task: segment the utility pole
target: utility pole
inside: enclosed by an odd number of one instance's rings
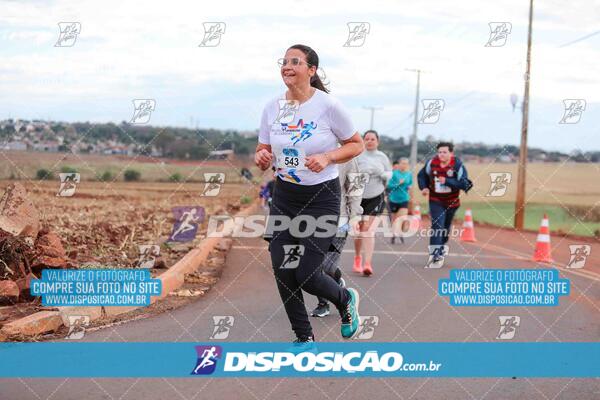
[[[417,159],[417,152],[418,148],[417,146],[418,142],[417,137],[418,115],[419,102],[420,82],[420,75],[422,71],[419,69],[407,69],[407,71],[416,72],[417,74],[417,78],[416,93],[414,114],[413,127],[413,132],[410,141],[411,141],[410,160],[411,169],[414,171],[416,169]]]
[[[527,148],[528,118],[530,77],[531,59],[532,26],[533,0],[530,0],[529,19],[526,68],[524,96],[522,108],[522,124],[518,171],[517,191],[515,207],[514,226],[515,229],[522,230],[524,226],[525,206],[525,182],[526,178]]]
[[[362,107],[371,111],[370,126],[370,128],[368,129],[373,130],[374,128],[374,114],[376,110],[380,110],[383,108],[381,107],[372,107],[364,106]]]

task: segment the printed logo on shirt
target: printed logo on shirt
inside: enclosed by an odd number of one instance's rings
[[[313,132],[317,126],[316,122],[304,123],[303,119],[300,119],[296,125],[291,125],[283,123],[281,125],[281,129],[283,133],[291,134],[290,139],[294,145],[301,141],[305,141],[313,135]]]
[[[299,183],[303,180],[301,178],[297,176],[296,171],[296,169],[289,169],[285,172],[278,172],[278,176],[285,181],[286,181],[294,183]]]

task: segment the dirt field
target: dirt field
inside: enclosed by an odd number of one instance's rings
[[[201,196],[205,183],[182,184],[176,183],[117,182],[111,183],[82,181],[76,188],[74,197],[60,197],[56,195],[60,184],[56,181],[20,181],[26,188],[29,196],[40,213],[41,226],[55,232],[59,236],[68,256],[67,266],[73,268],[139,268],[140,245],[160,245],[160,253],[151,272],[154,277],[179,260],[205,236],[208,216],[215,214],[234,214],[240,209],[242,197],[256,198],[258,189],[250,184],[223,184],[217,196]],[[171,208],[180,206],[202,206],[206,214],[193,241],[185,242],[172,242],[167,240],[171,234],[175,220]],[[17,304],[0,307],[0,325],[39,311],[53,309],[41,306],[39,298],[34,300],[29,296],[22,296]],[[190,301],[189,299],[176,297],[150,309],[148,315]],[[186,283],[186,288],[200,289],[203,294],[217,278],[200,276],[195,284]],[[0,181],[2,191],[13,181]]]
[[[527,203],[536,203],[560,205],[597,205],[600,201],[600,185],[595,184],[600,173],[600,164],[554,163],[529,163],[527,167],[526,198]],[[500,163],[484,164],[466,163],[470,178],[474,181],[474,189],[464,198],[474,202],[480,201],[491,202],[512,202],[516,199],[517,177],[517,164],[506,164]],[[500,197],[485,197],[490,188],[490,179],[489,174],[493,172],[508,172],[512,174],[512,180],[505,195]]]
[[[225,183],[241,183],[239,171],[242,166],[252,167],[249,158],[219,161],[167,160],[148,157],[136,157],[8,151],[2,151],[0,155],[0,178],[16,178],[22,181],[31,180],[30,184],[49,187],[58,185],[58,173],[64,168],[73,168],[81,174],[81,180],[79,196],[86,196],[91,204],[101,204],[104,200],[124,197],[120,200],[125,207],[128,201],[136,203],[132,192],[140,192],[152,199],[153,204],[160,204],[161,199],[178,199],[186,197],[180,193],[170,196],[174,189],[180,186],[175,183],[167,183],[173,174],[178,174],[184,182],[204,182],[204,172],[221,172],[226,174]],[[600,188],[593,184],[600,171],[600,164],[554,163],[528,163],[526,193],[526,229],[537,230],[543,213],[550,215],[550,230],[585,236],[592,236],[600,230]],[[517,164],[493,163],[480,164],[471,162],[466,164],[469,174],[475,185],[470,193],[462,196],[463,206],[473,208],[474,221],[503,226],[512,226],[517,182]],[[491,186],[490,174],[495,172],[510,173],[513,177],[504,195],[498,197],[486,196]],[[156,183],[124,185],[123,172],[127,169],[134,169],[140,172],[142,181]],[[36,173],[41,167],[53,171],[54,181],[43,183],[36,179]],[[68,201],[61,201],[68,213],[80,209],[76,199],[67,207]],[[108,184],[94,182],[105,172],[110,172],[113,176]],[[149,221],[141,220],[136,225],[142,224],[144,228],[138,227],[135,235],[140,238],[140,229],[147,230]],[[427,208],[425,199],[417,193],[415,198],[421,205],[425,213]],[[124,213],[126,209],[115,212],[102,211],[115,219]],[[256,181],[260,183],[262,174],[257,168],[251,167]],[[124,234],[131,226],[121,228],[123,232],[112,232],[118,236]],[[186,191],[187,184],[177,191]],[[54,214],[61,212],[57,207]],[[100,198],[94,198],[98,194],[102,194]],[[56,218],[69,219],[63,216]]]
[[[36,171],[42,167],[53,171],[56,177],[63,167],[74,167],[81,175],[82,181],[94,180],[105,171],[109,171],[116,176],[116,180],[122,180],[122,172],[128,168],[140,170],[142,181],[167,181],[173,173],[181,173],[186,181],[203,181],[205,172],[226,172],[226,182],[239,182],[239,167],[252,165],[250,157],[231,161],[186,161],[168,160],[146,157],[107,156],[95,155],[8,151],[1,151],[0,156],[0,179],[8,179],[12,176],[19,179],[35,179]],[[600,187],[594,183],[600,171],[600,164],[554,163],[529,163],[527,171],[526,194],[527,202],[532,203],[578,205],[596,205],[600,198]],[[517,164],[493,163],[484,164],[466,163],[471,178],[476,185],[468,196],[468,201],[503,202],[514,201],[516,194]],[[505,195],[500,197],[485,197],[490,187],[490,172],[508,172],[512,174],[512,180]],[[259,170],[252,168],[252,172],[257,176]]]
[[[548,214],[551,231],[582,236],[595,236],[600,230],[600,186],[594,184],[600,171],[600,164],[555,163],[529,163],[527,169],[525,220],[525,229],[538,230],[543,215]],[[475,222],[483,222],[494,225],[512,227],[517,184],[517,164],[479,164],[469,163],[467,166],[470,178],[474,181],[474,189],[460,198],[464,208],[459,214],[461,218],[465,208],[471,208]],[[491,183],[490,176],[492,172],[512,173],[512,179],[505,194],[499,197],[487,196]]]
[[[123,180],[123,172],[127,169],[133,169],[141,172],[141,181],[168,181],[173,174],[178,173],[182,175],[182,181],[193,182],[200,182],[204,181],[203,173],[216,172],[226,173],[225,182],[240,182],[239,170],[243,166],[251,166],[250,158],[240,158],[232,160],[171,160],[140,156],[134,157],[107,155],[68,154],[60,153],[13,151],[0,151],[0,179],[37,180],[36,173],[41,168],[51,171],[57,180],[62,168],[66,167],[75,169],[81,176],[82,181],[98,180],[103,173],[110,172],[118,182]],[[252,172],[259,172],[255,168]]]
[[[245,195],[255,199],[258,188],[247,184],[224,184],[218,195],[213,197],[200,196],[205,184],[153,183],[138,182],[134,183],[117,182],[109,183],[83,181],[79,184],[73,197],[56,197],[59,183],[54,181],[23,182],[41,215],[42,223],[58,233],[68,254],[77,266],[89,263],[106,267],[133,267],[139,257],[139,245],[150,244],[160,244],[162,256],[167,266],[176,261],[190,248],[200,240],[206,229],[206,218],[200,226],[198,234],[193,242],[181,243],[165,243],[172,230],[174,219],[171,209],[178,206],[203,206],[207,215],[224,212],[233,213],[240,207],[240,198]],[[0,186],[3,190],[10,182],[2,181]]]

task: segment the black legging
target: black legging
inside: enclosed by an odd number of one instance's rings
[[[284,181],[278,178],[275,185],[270,216],[279,215],[287,216],[291,219],[300,215],[308,215],[316,218],[327,215],[336,216],[330,223],[335,227],[331,236],[327,237],[316,237],[314,233],[306,237],[294,237],[289,229],[272,231],[269,249],[278,289],[293,330],[297,336],[311,336],[312,332],[301,289],[313,295],[327,299],[335,305],[339,310],[347,303],[349,294],[347,290],[340,287],[332,277],[323,273],[321,265],[337,229],[337,221],[339,217],[340,201],[340,186],[338,178],[314,185],[300,185]],[[294,269],[280,268],[286,258],[284,245],[302,245],[305,253],[299,257],[299,265]],[[266,236],[270,235],[271,225],[268,223]]]

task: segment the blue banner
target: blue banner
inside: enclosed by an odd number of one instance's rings
[[[566,296],[570,294],[570,283],[568,279],[560,278],[558,270],[552,269],[451,269],[449,278],[439,279],[438,284],[438,293],[442,296],[449,296],[449,304],[455,306],[558,306],[560,296]]]
[[[42,305],[55,307],[60,306],[149,306],[151,302],[151,296],[160,296],[162,289],[161,279],[152,279],[149,269],[96,269],[84,270],[66,269],[62,270],[52,269],[43,269],[41,279],[31,279],[30,292],[32,296],[42,296]]]
[[[289,343],[238,343],[228,342],[196,343],[79,343],[0,343],[0,377],[249,377],[490,377],[600,377],[600,342],[562,343],[330,343],[322,342],[297,347]]]

